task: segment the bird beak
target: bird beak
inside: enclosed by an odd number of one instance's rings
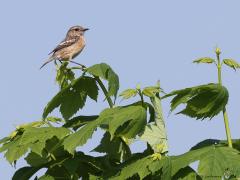
[[[88,31],[90,29],[86,28],[82,31]]]

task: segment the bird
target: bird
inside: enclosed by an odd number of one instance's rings
[[[84,33],[90,29],[77,25],[72,27],[68,30],[68,31],[64,40],[59,43],[48,55],[50,55],[50,56],[47,60],[40,68],[40,69],[50,62],[53,61],[59,60],[60,62],[64,61],[68,61],[82,66],[83,67],[85,66],[83,65],[82,65],[71,60],[74,58],[79,54],[81,53],[85,46],[85,42]]]

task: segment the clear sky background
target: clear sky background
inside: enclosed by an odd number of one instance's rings
[[[162,88],[167,92],[178,89],[217,81],[217,73],[214,65],[198,65],[190,63],[197,58],[205,56],[215,57],[214,50],[217,45],[223,50],[222,58],[230,57],[240,61],[240,13],[239,9],[240,4],[238,0],[227,1],[211,0],[194,1],[190,0],[172,1],[155,0],[149,1],[130,0],[113,1],[109,0],[99,1],[81,1],[77,0],[61,1],[54,0],[48,1],[39,1],[23,0],[21,1],[0,1],[0,20],[1,24],[0,33],[1,58],[0,79],[1,83],[0,96],[0,138],[6,136],[15,129],[16,125],[33,121],[40,119],[45,105],[58,91],[57,85],[54,81],[55,77],[55,69],[53,63],[40,70],[39,69],[48,54],[64,37],[69,27],[75,25],[82,25],[91,29],[86,34],[87,45],[82,54],[74,60],[78,62],[90,66],[97,63],[104,62],[111,65],[120,78],[120,91],[134,87],[140,82],[142,87],[155,84],[160,78]],[[218,116],[210,121],[201,122],[181,115],[168,115],[169,109],[169,100],[164,100],[163,105],[169,141],[170,154],[180,154],[185,152],[196,143],[205,139],[212,138],[225,139],[225,132],[222,116]],[[224,67],[223,72],[223,83],[229,89],[230,97],[227,108],[229,115],[232,138],[240,138],[240,113],[239,109],[240,73]],[[88,102],[86,107],[79,114],[97,114],[108,105],[101,96],[98,103]],[[9,165],[1,153],[0,158],[0,169],[1,179],[7,180],[12,178],[15,169]],[[98,132],[84,149],[85,151],[96,146],[100,139]],[[133,151],[141,151],[144,146],[140,143],[136,143],[133,147]],[[24,165],[24,161],[20,161],[17,165],[17,169]],[[121,101],[120,105],[125,104]]]

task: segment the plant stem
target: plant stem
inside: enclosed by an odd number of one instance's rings
[[[113,108],[113,103],[111,98],[109,97],[108,92],[104,85],[100,79],[99,77],[95,76],[94,77],[94,78],[98,83],[102,90],[107,100],[110,107],[111,108]]]
[[[227,113],[226,108],[227,107],[224,107],[223,112],[224,121],[226,134],[228,143],[228,146],[232,148],[232,143],[231,134],[229,126],[229,122]],[[220,53],[216,53],[217,55],[217,61],[218,77],[218,81],[219,85],[222,85],[222,80],[221,71],[222,65],[220,61]]]
[[[144,107],[144,100],[143,95],[140,89],[137,90],[139,95],[141,99],[142,106]]]
[[[112,101],[113,100],[109,97],[108,92],[101,80],[98,76],[94,76],[94,78],[98,83],[104,94],[107,100],[110,107],[111,108],[113,108],[114,104]],[[87,67],[83,65],[79,64],[79,65],[83,66],[81,68],[77,67],[73,67],[70,69],[78,69],[82,70],[85,74],[86,71],[85,71]]]

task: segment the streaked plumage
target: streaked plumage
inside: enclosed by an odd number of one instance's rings
[[[74,26],[69,29],[65,38],[61,43],[49,53],[49,55],[52,54],[49,58],[40,68],[40,69],[50,62],[54,60],[66,61],[70,61],[80,53],[84,49],[85,45],[84,32],[88,30],[87,28],[84,28],[80,26]]]

